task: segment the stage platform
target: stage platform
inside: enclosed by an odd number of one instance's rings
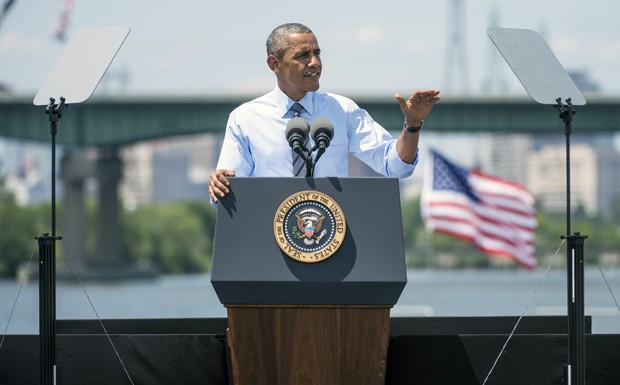
[[[131,384],[125,372],[126,368],[134,384],[230,385],[230,378],[225,337],[227,322],[225,318],[191,319],[123,319],[102,321],[124,364],[123,368],[98,320],[57,320],[57,355],[58,383],[64,385],[113,385]],[[481,385],[517,321],[518,317],[397,317],[390,320],[390,341],[386,374],[386,385]],[[488,380],[487,385],[562,384],[563,368],[567,360],[567,319],[561,316],[531,316],[523,318]],[[0,385],[39,385],[39,335],[7,335],[0,353]],[[620,385],[620,335],[591,334],[591,317],[586,318],[586,381],[588,385]]]

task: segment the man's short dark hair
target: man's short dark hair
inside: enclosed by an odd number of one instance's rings
[[[299,23],[286,23],[275,28],[270,34],[267,39],[266,46],[268,55],[273,55],[279,59],[283,57],[284,53],[289,46],[289,36],[293,34],[312,33],[311,29],[304,25]]]

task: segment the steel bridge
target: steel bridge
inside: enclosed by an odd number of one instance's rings
[[[98,97],[81,104],[67,106],[58,125],[57,143],[76,148],[122,146],[150,139],[210,132],[223,131],[229,114],[236,106],[250,98],[234,97],[225,98],[189,97],[163,98],[151,97]],[[472,98],[454,99],[446,98],[438,103],[425,123],[425,129],[437,132],[470,132],[563,133],[564,127],[554,106],[537,104],[528,98],[499,98]],[[44,107],[32,105],[32,99],[13,97],[0,97],[0,136],[23,140],[50,141],[50,134]],[[573,133],[594,132],[615,132],[620,130],[620,98],[589,97],[586,106],[577,106],[573,124]],[[361,107],[369,111],[373,118],[389,130],[399,130],[402,125],[402,116],[397,102],[393,99],[361,98],[356,100]]]

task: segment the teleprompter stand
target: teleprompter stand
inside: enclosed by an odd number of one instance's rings
[[[567,240],[567,306],[569,331],[568,336],[568,361],[564,373],[564,383],[574,385],[585,385],[585,327],[584,304],[584,244],[587,237],[577,232],[571,234],[570,156],[570,137],[572,129],[572,120],[575,113],[574,105],[585,105],[586,100],[540,35],[534,31],[522,29],[490,28],[487,33],[532,99],[541,104],[549,104],[555,107],[564,123],[566,142],[566,217],[567,233],[562,238]]]
[[[37,237],[39,250],[39,319],[40,341],[40,362],[41,384],[54,384],[56,377],[55,331],[56,307],[55,266],[56,262],[56,241],[62,238],[56,236],[56,213],[55,196],[56,188],[55,184],[56,166],[56,138],[58,122],[66,105],[64,96],[60,98],[60,104],[55,104],[55,99],[51,97],[45,112],[49,115],[51,142],[51,194],[51,223],[52,229],[51,235],[45,232],[41,237]]]
[[[129,27],[104,27],[81,30],[71,39],[49,76],[33,100],[34,105],[47,105],[46,112],[49,116],[51,141],[51,234],[45,233],[37,238],[39,249],[39,305],[40,365],[41,385],[57,384],[56,345],[56,241],[61,239],[56,233],[56,138],[58,130],[58,122],[62,115],[64,108],[70,103],[79,103],[89,99],[129,32]]]
[[[570,192],[570,140],[572,120],[575,110],[570,98],[563,104],[561,98],[557,98],[555,107],[559,110],[559,117],[563,120],[565,126],[566,150],[567,210],[567,235],[562,238],[567,240],[567,300],[569,335],[569,362],[566,368],[565,376],[569,384],[581,385],[585,384],[585,343],[584,284],[584,244],[587,237],[577,232],[571,235],[570,208],[571,197]]]

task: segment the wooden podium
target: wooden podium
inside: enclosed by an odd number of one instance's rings
[[[234,385],[302,385],[384,384],[389,340],[390,309],[397,301],[406,283],[406,272],[403,244],[398,180],[390,178],[232,178],[229,194],[218,204],[211,281],[222,304],[228,309],[227,341],[230,351]],[[278,245],[274,231],[274,219],[283,202],[295,194],[310,191],[327,195],[338,203],[346,220],[346,231],[337,251],[327,259],[311,263],[301,262],[289,256]]]

